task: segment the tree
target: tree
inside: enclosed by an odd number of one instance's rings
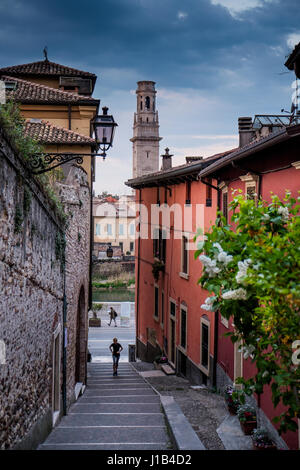
[[[249,395],[253,393],[261,394],[266,384],[271,386],[271,395],[274,408],[281,402],[285,407],[285,411],[273,420],[279,423],[279,433],[297,429],[297,420],[300,416],[299,389],[300,379],[300,368],[292,362],[292,344],[300,338],[300,223],[299,212],[300,206],[288,191],[283,201],[273,194],[271,203],[260,200],[257,204],[253,201],[235,193],[230,208],[233,212],[230,226],[220,212],[210,232],[205,235],[203,242],[199,242],[195,257],[200,259],[203,269],[199,284],[211,294],[201,307],[206,310],[214,311],[218,309],[225,318],[233,318],[235,329],[228,334],[233,342],[242,341],[244,357],[249,359],[256,364],[256,374],[247,380],[241,377],[236,381],[244,385],[245,392]]]

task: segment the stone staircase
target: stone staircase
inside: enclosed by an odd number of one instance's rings
[[[133,369],[129,363],[119,363],[118,376],[112,377],[112,364],[106,364],[88,363],[88,382],[84,394],[70,407],[68,415],[63,417],[58,425],[51,433],[43,444],[39,446],[39,450],[163,450],[172,449],[163,414],[159,397],[137,372]]]

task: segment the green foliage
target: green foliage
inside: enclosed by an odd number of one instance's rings
[[[24,128],[25,120],[21,116],[18,104],[11,100],[10,99],[7,103],[0,106],[0,124],[21,158],[26,164],[35,154],[42,154],[44,151],[43,146],[39,144],[36,140],[24,135]],[[35,178],[43,189],[47,197],[52,208],[58,215],[63,222],[66,222],[67,217],[65,213],[62,205],[53,188],[53,182],[62,179],[62,173],[61,169],[55,169],[46,174],[35,175]],[[29,187],[24,194],[24,209],[25,215],[29,210],[31,198]]]
[[[234,212],[231,221],[232,225],[228,224],[220,213],[216,222],[195,254],[195,258],[199,258],[203,265],[203,271],[198,283],[211,294],[201,307],[207,310],[219,310],[222,316],[228,319],[232,316],[236,331],[228,332],[233,342],[241,341],[245,359],[249,358],[256,366],[256,373],[248,379],[240,378],[235,382],[243,384],[245,392],[249,395],[253,393],[262,394],[266,385],[271,385],[272,401],[275,409],[280,402],[287,409],[273,420],[279,423],[281,432],[297,430],[297,420],[300,416],[299,389],[300,377],[300,368],[292,364],[292,343],[300,337],[300,221],[299,214],[300,206],[288,192],[282,201],[273,194],[271,203],[250,200],[236,194],[229,208]]]
[[[158,281],[160,272],[164,272],[165,268],[165,264],[161,261],[156,259],[152,265],[152,272],[155,280]]]
[[[97,311],[102,309],[103,305],[104,304],[98,303],[93,303],[92,307],[93,309],[93,310]]]
[[[20,207],[18,206],[16,206],[15,214],[14,219],[14,232],[16,233],[20,233],[21,231],[22,226],[23,222],[23,213]]]

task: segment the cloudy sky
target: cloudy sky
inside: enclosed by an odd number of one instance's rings
[[[132,153],[131,143],[133,116],[136,105],[135,89],[137,80],[152,80],[156,82],[161,141],[161,154],[167,145],[175,155],[174,164],[183,163],[186,155],[209,155],[237,146],[237,121],[239,116],[253,116],[257,114],[278,114],[282,108],[290,109],[293,77],[284,66],[285,58],[300,40],[300,15],[299,0],[92,0],[85,2],[74,0],[0,0],[0,67],[43,59],[42,49],[47,45],[49,60],[96,73],[98,78],[94,96],[101,99],[101,106],[107,105],[118,123],[114,146],[109,152],[107,160],[97,162],[96,195],[103,190],[122,193],[130,191],[122,183],[131,177]]]

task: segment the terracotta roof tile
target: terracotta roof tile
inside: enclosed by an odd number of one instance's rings
[[[56,126],[48,122],[42,120],[38,122],[26,121],[25,126],[25,135],[32,138],[43,144],[72,144],[91,145],[95,145],[95,140],[89,137],[64,128]]]
[[[2,80],[7,83],[8,82],[16,83],[16,89],[7,89],[6,91],[7,99],[12,98],[23,103],[59,103],[63,104],[80,103],[97,105],[100,101],[87,96],[80,95],[75,93],[64,91],[17,78],[8,76],[2,76]]]
[[[96,75],[89,72],[82,71],[77,69],[55,63],[48,61],[44,60],[41,61],[24,64],[6,67],[0,69],[0,75],[26,75],[53,76],[71,76],[96,78]]]

